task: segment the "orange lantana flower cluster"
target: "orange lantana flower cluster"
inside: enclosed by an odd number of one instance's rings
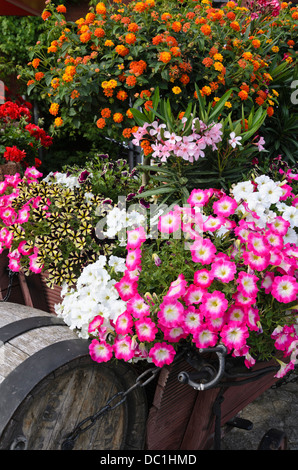
[[[296,51],[298,7],[283,1],[277,16],[261,17],[251,21],[250,10],[230,0],[220,8],[214,8],[210,0],[185,0],[185,2],[144,0],[127,3],[118,0],[113,3],[100,2],[83,17],[70,25],[65,21],[64,9],[48,3],[42,15],[47,29],[53,28],[48,46],[36,44],[36,54],[23,74],[30,88],[38,87],[44,89],[51,102],[58,103],[64,123],[75,115],[85,122],[89,120],[96,123],[98,127],[117,139],[130,134],[132,127],[136,124],[129,109],[142,107],[150,109],[150,97],[158,85],[162,97],[174,100],[172,105],[176,113],[184,111],[187,104],[198,99],[195,89],[196,84],[206,102],[215,103],[232,87],[234,91],[225,110],[235,118],[241,117],[242,105],[248,115],[253,106],[260,106],[272,116],[279,98],[271,91],[275,88],[276,68],[281,73],[288,67],[294,68],[297,63]],[[106,116],[101,115],[104,109],[110,109],[111,125],[106,126]],[[151,91],[148,96],[143,90]],[[41,53],[42,47],[47,52]]]

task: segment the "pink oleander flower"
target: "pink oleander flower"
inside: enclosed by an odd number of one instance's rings
[[[150,312],[150,308],[149,306],[141,296],[137,293],[127,302],[127,311],[132,314],[135,318],[139,318],[149,314]]]
[[[224,259],[216,259],[212,264],[211,271],[211,275],[215,278],[223,282],[227,283],[233,280],[235,276],[236,270],[236,264],[232,261],[231,261]]]
[[[99,329],[102,326],[104,319],[101,315],[98,315],[93,318],[93,320],[89,323],[88,328],[88,333],[92,333]]]
[[[218,334],[206,324],[201,324],[194,333],[193,336],[193,341],[198,348],[206,348],[215,346],[217,342],[218,338]]]
[[[207,293],[204,295],[202,303],[200,309],[207,319],[208,317],[216,318],[222,316],[226,311],[228,307],[228,301],[223,293],[216,290],[211,293]]]
[[[149,352],[149,356],[152,360],[153,363],[158,367],[163,367],[164,365],[168,365],[172,363],[176,353],[172,345],[167,344],[166,342],[161,342],[163,343],[157,343],[151,348]]]
[[[134,250],[141,247],[140,246],[146,241],[146,233],[144,227],[143,228],[142,226],[130,231],[127,231],[127,249],[130,250]]]
[[[234,214],[236,209],[237,209],[238,205],[237,201],[229,196],[223,196],[223,197],[213,203],[213,212],[219,216],[226,217],[228,217]]]
[[[132,328],[133,326],[133,320],[131,314],[126,311],[118,316],[116,321],[115,324],[115,330],[117,335],[124,335],[133,334]]]
[[[116,338],[113,346],[114,354],[117,359],[122,359],[126,361],[128,361],[134,357],[134,349],[132,345],[132,338],[127,335],[123,337],[118,337]]]
[[[298,285],[297,281],[294,276],[283,275],[285,276],[276,276],[273,281],[271,291],[273,297],[280,302],[284,303],[288,303],[297,300],[298,289]]]
[[[154,322],[148,317],[145,317],[135,321],[135,325],[136,331],[139,341],[144,342],[150,342],[154,341],[155,338],[158,331],[158,330]]]
[[[194,276],[194,284],[204,288],[207,288],[212,284],[214,277],[212,273],[212,272],[205,268],[200,270],[195,271]]]
[[[203,265],[211,263],[214,257],[216,252],[216,248],[214,244],[208,238],[204,239],[202,237],[198,237],[191,246],[190,248],[192,259],[195,263],[196,262],[203,264]]]
[[[224,326],[220,333],[222,340],[223,344],[227,347],[230,353],[233,349],[240,350],[246,345],[246,341],[249,335],[249,332],[247,327],[236,322],[231,322]]]
[[[240,292],[245,296],[248,297],[254,297],[257,295],[258,291],[257,283],[259,279],[256,275],[250,274],[246,272],[242,271],[239,273],[236,281],[239,287]]]
[[[181,217],[179,213],[173,211],[169,211],[167,214],[160,216],[158,223],[158,230],[162,233],[170,234],[180,229],[181,227]]]
[[[158,314],[157,314],[160,324],[168,328],[176,326],[182,322],[183,318],[184,308],[181,302],[176,299],[171,299],[166,297],[160,305]]]
[[[89,349],[90,356],[94,361],[99,363],[103,362],[107,362],[112,358],[113,354],[113,348],[103,340],[99,342],[98,340],[94,339],[90,342]]]
[[[133,280],[132,280],[126,275],[124,275],[122,279],[117,283],[116,283],[114,287],[115,287],[119,295],[122,300],[127,301],[134,296],[137,292],[137,281]]]

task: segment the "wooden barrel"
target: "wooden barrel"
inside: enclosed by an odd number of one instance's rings
[[[136,372],[132,366],[124,362],[97,364],[89,358],[88,340],[79,339],[58,317],[37,309],[17,304],[2,302],[0,306],[0,449],[60,450],[66,435],[71,432],[78,423],[100,410],[115,393],[125,391],[134,384],[137,376]],[[146,396],[143,388],[138,387],[128,394],[125,402],[96,421],[95,425],[79,436],[75,443],[74,450],[97,450],[144,449],[147,414]]]

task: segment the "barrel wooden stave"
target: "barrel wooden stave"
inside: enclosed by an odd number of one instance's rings
[[[120,391],[125,391],[135,383],[137,375],[133,367],[120,361],[116,363],[97,364],[89,357],[87,340],[82,340],[64,324],[35,328],[6,341],[0,350],[4,359],[0,365],[1,382],[0,387],[0,449],[8,449],[18,445],[18,438],[24,441],[26,448],[34,450],[59,450],[65,437],[80,421],[93,414],[103,407],[111,396]],[[91,429],[83,433],[77,440],[74,449],[110,450],[123,449],[142,449],[144,445],[147,416],[146,396],[144,390],[138,387],[127,396],[125,403],[101,417]],[[20,305],[2,303],[0,307],[0,333],[7,324],[25,320],[31,316],[37,320],[50,317],[57,321],[57,317],[39,310]]]

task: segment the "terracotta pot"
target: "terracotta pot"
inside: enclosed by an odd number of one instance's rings
[[[13,175],[20,171],[20,164],[15,162],[7,162],[7,163],[0,165],[0,181],[2,181],[4,180],[6,175]]]

